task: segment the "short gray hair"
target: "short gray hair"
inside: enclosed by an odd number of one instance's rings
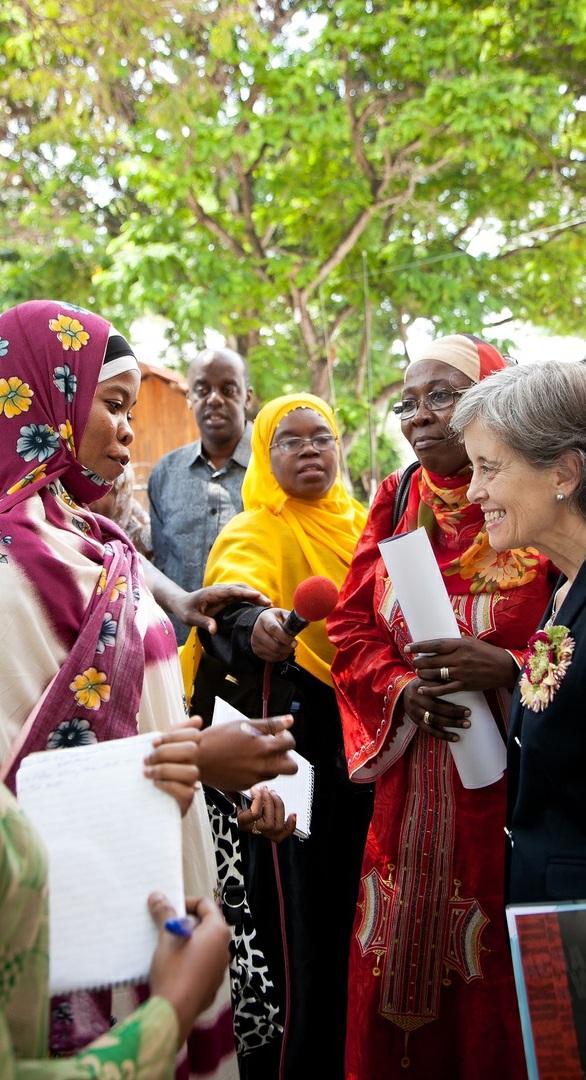
[[[573,497],[575,508],[586,518],[586,380],[586,365],[582,362],[546,361],[508,368],[493,374],[472,387],[461,396],[450,421],[451,428],[462,438],[469,424],[477,421],[536,468],[552,468],[564,452],[573,451],[582,460],[582,479]]]

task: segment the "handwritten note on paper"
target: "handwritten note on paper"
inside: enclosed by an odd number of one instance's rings
[[[17,797],[22,808],[45,844],[49,859],[50,986],[51,994],[145,980],[158,935],[146,904],[151,891],[163,892],[181,915],[185,913],[181,849],[181,821],[178,803],[143,776],[143,760],[148,755],[155,733],[144,735],[81,747],[35,753],[24,759],[17,776]]]

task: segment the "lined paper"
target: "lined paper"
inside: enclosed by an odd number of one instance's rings
[[[17,775],[17,796],[20,805],[45,844],[49,859],[50,989],[52,994],[146,980],[158,934],[146,905],[150,891],[163,892],[181,915],[185,913],[181,847],[181,817],[178,802],[143,776],[143,764],[157,733],[143,735],[85,746],[35,753],[24,759]]]

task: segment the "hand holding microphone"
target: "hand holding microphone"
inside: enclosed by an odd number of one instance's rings
[[[293,597],[293,609],[271,608],[261,613],[256,621],[251,638],[252,649],[259,658],[271,662],[281,662],[287,659],[295,648],[295,636],[311,622],[318,621],[325,618],[334,608],[338,598],[338,588],[329,578],[314,576],[300,583],[295,590]]]
[[[298,584],[293,596],[293,608],[288,615],[283,624],[283,629],[289,636],[294,637],[311,622],[319,621],[325,618],[333,611],[338,599],[338,590],[334,582],[324,576],[313,576]]]

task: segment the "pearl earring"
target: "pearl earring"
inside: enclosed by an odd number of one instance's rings
[[[562,492],[558,492],[556,495],[556,500],[560,503],[564,501],[565,500],[565,496]]]

